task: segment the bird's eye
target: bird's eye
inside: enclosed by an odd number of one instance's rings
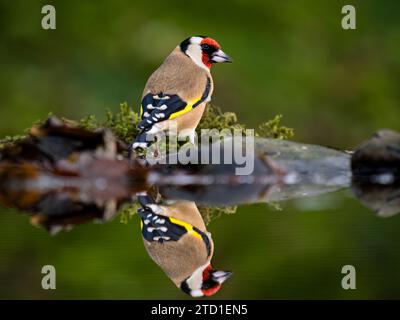
[[[211,48],[211,46],[207,44],[202,44],[201,46],[203,51],[207,51],[206,52],[210,50]]]
[[[208,281],[203,282],[202,287],[203,290],[206,290],[214,286],[216,284],[214,283],[216,282],[212,281],[206,280]]]

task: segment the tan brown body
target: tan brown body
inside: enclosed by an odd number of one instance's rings
[[[197,65],[186,55],[182,52],[178,45],[165,60],[161,66],[151,75],[147,82],[143,93],[142,98],[149,93],[156,94],[160,93],[171,94],[176,94],[187,103],[195,102],[201,98],[205,90],[207,83],[207,77],[211,82],[211,86],[208,97],[204,102],[197,106],[192,110],[173,119],[160,122],[154,125],[158,130],[165,130],[170,125],[172,121],[176,123],[178,132],[179,133],[185,130],[194,131],[198,124],[204,112],[206,105],[210,100],[213,90],[213,83],[210,71]]]

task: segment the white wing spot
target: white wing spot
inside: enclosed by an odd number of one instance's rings
[[[160,206],[153,204],[149,204],[148,206],[152,211],[153,213],[157,213],[161,214],[162,212],[162,208],[161,210]]]
[[[159,107],[157,108],[160,110],[166,110],[167,109],[167,105],[164,104]]]
[[[144,112],[143,116],[145,117],[149,117],[151,115],[147,112],[148,111]]]

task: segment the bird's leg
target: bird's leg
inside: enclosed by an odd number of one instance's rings
[[[159,155],[159,140],[157,136],[155,136],[155,140],[154,145],[155,145],[155,149],[153,154],[154,158],[157,158]]]
[[[196,133],[194,129],[188,136],[189,138],[189,142],[194,145],[197,145],[196,140],[195,142]]]

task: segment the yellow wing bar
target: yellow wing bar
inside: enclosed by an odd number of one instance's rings
[[[166,120],[170,120],[175,118],[188,112],[192,110],[194,105],[200,101],[203,98],[199,97],[187,103],[187,104],[184,109],[178,111],[171,114]],[[143,105],[141,105],[140,108],[140,116],[142,119],[143,111]]]
[[[202,239],[202,237],[198,232],[193,229],[193,226],[183,221],[170,217],[169,216],[170,221],[175,224],[179,225],[185,228],[186,229],[188,233],[200,239]]]
[[[201,97],[199,97],[187,103],[187,104],[184,109],[181,110],[171,114],[169,118],[168,119],[170,120],[175,118],[188,112],[192,110],[194,105],[199,101],[201,100]]]

